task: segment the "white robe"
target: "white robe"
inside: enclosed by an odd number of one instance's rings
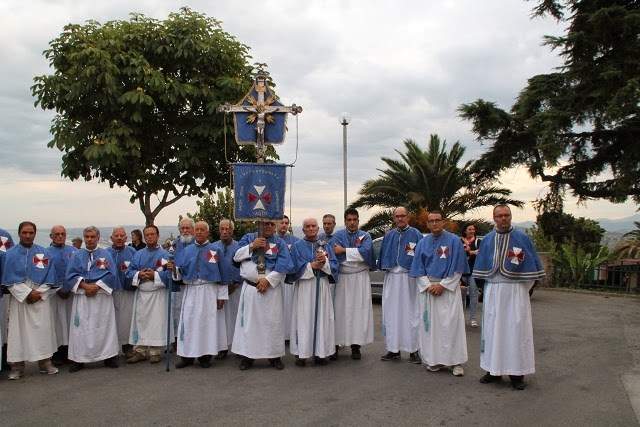
[[[419,328],[420,344],[420,355],[423,362],[428,365],[437,365],[454,366],[468,361],[463,308],[461,300],[460,281],[462,274],[457,272],[455,275],[443,279],[438,283],[446,288],[441,295],[435,296],[428,293],[427,289],[432,283],[426,275],[417,278],[418,287],[420,294],[420,311],[421,315]],[[428,328],[427,332],[424,319],[425,306],[427,310]]]
[[[232,349],[234,353],[253,359],[268,358],[277,358],[285,355],[284,330],[284,314],[282,290],[281,284],[286,275],[275,271],[266,270],[266,277],[270,285],[267,291],[263,293],[259,293],[256,288],[244,282],[240,298],[240,306],[236,320]],[[256,263],[250,261],[243,261],[239,270],[242,277],[257,280],[258,275]],[[234,259],[239,260],[250,258],[249,244],[237,250]]]
[[[224,300],[228,299],[227,286],[218,285],[211,282],[204,282],[200,280],[194,281],[186,281],[182,289],[183,297],[178,332],[177,354],[182,357],[188,357],[193,358],[205,355],[216,355],[219,351],[228,349],[225,318],[222,310],[217,310],[217,299]]]
[[[374,335],[370,279],[367,265],[362,258],[357,248],[347,248],[346,261],[341,263],[338,283],[335,288],[335,337],[336,345],[364,345],[373,341]]]
[[[527,375],[535,372],[535,362],[530,298],[528,293],[535,281],[516,282],[499,276],[487,280],[483,293],[483,313],[480,364],[481,368],[493,375]]]
[[[397,265],[393,270],[387,271],[384,278],[382,297],[382,333],[386,349],[391,352],[407,351],[412,353],[418,350],[419,342],[420,306],[418,289],[416,279],[408,276],[408,271]]]
[[[118,339],[119,345],[124,345],[129,343],[130,334],[135,296],[135,292],[123,289],[114,291],[112,295],[114,304]]]
[[[55,330],[57,341],[57,347],[69,345],[69,328],[72,316],[74,295],[70,294],[66,299],[61,298],[56,294],[51,297],[55,324]]]
[[[228,301],[225,302],[223,309],[225,316],[225,320],[227,331],[227,335],[228,349],[231,349],[233,341],[236,321],[238,311],[240,303],[240,298],[242,291],[242,287],[241,285],[236,288],[234,292],[228,295]]]
[[[135,293],[133,312],[130,330],[129,344],[144,346],[166,346],[167,342],[168,289],[161,280],[157,272],[154,274],[154,281],[147,281],[139,284],[139,273],[134,274],[132,283],[137,289]],[[170,328],[170,341],[173,342],[175,338],[174,328]]]
[[[2,344],[7,344],[8,320],[9,312],[10,296],[5,294],[0,300],[0,337],[2,337]]]
[[[294,287],[292,320],[291,321],[291,330],[290,353],[305,359],[313,356],[313,345],[316,301],[316,278],[309,262],[306,267],[306,271]],[[316,335],[316,343],[315,356],[322,358],[328,357],[335,352],[335,319],[330,285],[327,277],[321,277],[319,287],[318,311]],[[331,274],[331,268],[329,262],[325,262],[322,269],[326,274]]]
[[[111,289],[100,280],[96,283],[101,289],[92,297],[87,297],[84,290],[79,287],[81,278],[72,290],[75,295],[72,316],[70,323],[68,358],[79,363],[86,363],[104,360],[118,355],[118,343],[115,319],[115,312]]]
[[[293,307],[294,289],[294,285],[289,284],[282,282],[281,285],[283,297],[284,317],[284,336],[285,340],[290,340],[291,336],[290,334],[291,328],[292,317]]]
[[[56,291],[51,289],[49,285],[37,285],[29,282],[27,283],[18,283],[8,288],[11,294],[9,305],[9,322],[7,356],[7,362],[12,363],[26,361],[37,361],[50,358],[57,349],[53,311],[50,297]],[[26,298],[33,289],[42,293],[42,300],[32,304],[27,303]]]

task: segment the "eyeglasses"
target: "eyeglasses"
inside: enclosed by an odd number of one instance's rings
[[[494,215],[494,218],[508,218],[512,216],[511,214],[501,214],[497,215]]]
[[[427,223],[430,224],[435,224],[439,223],[443,221],[442,219],[431,219],[433,220],[428,220]]]
[[[403,218],[409,216],[405,214],[402,215],[394,215],[395,218]]]

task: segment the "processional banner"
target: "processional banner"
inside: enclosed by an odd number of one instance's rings
[[[282,219],[284,212],[286,173],[286,164],[239,163],[233,165],[234,173],[235,219],[240,220],[271,219],[278,220]]]

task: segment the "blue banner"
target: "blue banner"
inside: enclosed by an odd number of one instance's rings
[[[235,216],[236,220],[277,219],[282,219],[284,212],[284,207],[286,179],[286,164],[240,163],[234,165],[234,176]]]
[[[235,135],[237,143],[241,145],[255,144],[258,136],[256,128],[257,121],[256,105],[261,95],[264,97],[264,106],[269,107],[282,107],[283,105],[273,91],[267,86],[259,87],[254,83],[253,87],[237,105],[241,105],[246,107],[252,111],[244,112],[234,112],[235,130]],[[265,114],[264,140],[265,144],[283,144],[285,137],[287,117],[287,112],[279,112],[273,111]]]

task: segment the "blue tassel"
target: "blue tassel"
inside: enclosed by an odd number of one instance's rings
[[[481,339],[480,345],[480,349],[481,353],[484,353],[485,349],[485,340],[483,339]]]
[[[382,336],[386,336],[386,326],[387,325],[383,324],[381,326],[381,332]]]
[[[423,313],[423,321],[425,333],[429,331],[429,324],[428,313],[426,309],[425,310]]]
[[[183,322],[180,326],[180,341],[184,342],[184,324]]]
[[[134,329],[132,336],[132,340],[134,344],[137,344],[138,342],[139,336],[138,338],[138,333],[137,328],[135,331]]]
[[[76,313],[75,312],[74,319],[74,326],[77,327],[78,327],[80,323],[78,314]]]

